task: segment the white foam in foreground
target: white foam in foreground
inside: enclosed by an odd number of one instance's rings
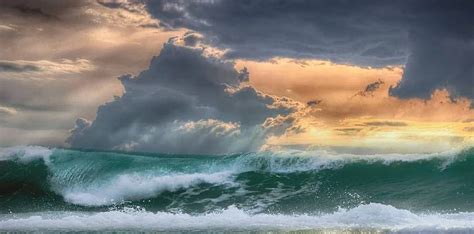
[[[337,212],[318,216],[302,215],[277,215],[263,214],[251,215],[236,208],[232,207],[221,212],[195,216],[187,214],[175,214],[162,212],[154,213],[143,211],[114,211],[99,213],[45,213],[27,214],[23,216],[11,215],[0,217],[0,230],[17,231],[30,231],[53,230],[63,231],[74,230],[90,231],[113,230],[130,230],[143,231],[152,230],[156,231],[183,230],[293,230],[316,229],[373,229],[397,231],[437,231],[456,230],[461,231],[474,230],[474,213],[440,214],[428,214],[418,215],[406,210],[401,210],[390,206],[379,204],[360,205],[352,210],[341,210]]]

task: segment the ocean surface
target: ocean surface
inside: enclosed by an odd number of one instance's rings
[[[325,151],[299,151],[265,152],[221,156],[152,154],[51,149],[38,146],[19,146],[0,149],[0,231],[139,231],[242,231],[323,231],[424,232],[474,232],[474,148],[429,154],[391,154],[369,155],[338,154]]]

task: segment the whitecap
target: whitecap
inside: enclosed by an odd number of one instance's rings
[[[126,174],[122,174],[104,184],[94,184],[87,187],[78,187],[66,188],[61,193],[66,201],[74,204],[88,206],[94,206],[109,205],[129,200],[136,200],[150,198],[154,197],[165,191],[172,192],[181,189],[185,189],[202,183],[234,185],[231,176],[232,172],[220,172],[216,173],[171,174],[167,175],[147,175],[142,173]]]
[[[293,230],[369,230],[427,232],[458,231],[474,231],[474,213],[461,213],[443,214],[439,213],[423,214],[417,214],[407,210],[400,209],[387,205],[372,203],[373,204],[361,205],[349,210],[342,209],[333,213],[314,215],[260,214],[250,214],[235,207],[230,207],[222,211],[205,214],[195,215],[180,213],[156,212],[158,213],[148,212],[141,209],[136,210],[112,211],[96,213],[74,212],[62,212],[34,213],[18,215],[7,215],[0,218],[0,230],[7,231],[112,231],[150,231],[227,230],[280,230],[284,231]]]
[[[17,160],[22,163],[28,163],[35,160],[39,159],[43,159],[45,162],[49,162],[49,157],[53,152],[53,150],[46,147],[38,146],[22,145],[24,146],[17,146],[2,148],[0,148],[0,161]]]

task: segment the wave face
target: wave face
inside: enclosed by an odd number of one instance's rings
[[[138,228],[156,230],[206,229],[240,229],[244,227],[270,229],[332,229],[349,228],[403,230],[474,230],[474,148],[444,153],[403,155],[390,154],[382,155],[366,155],[334,154],[323,151],[304,152],[298,151],[256,153],[222,156],[206,156],[143,154],[52,149],[35,146],[23,146],[0,149],[0,230],[34,230],[39,229],[70,230],[130,230]]]

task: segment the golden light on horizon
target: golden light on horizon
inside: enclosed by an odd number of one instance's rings
[[[282,58],[277,58],[269,62],[260,62],[239,60],[236,66],[240,68],[247,67],[250,73],[250,85],[273,95],[290,97],[308,106],[297,117],[299,127],[305,131],[297,134],[291,132],[278,137],[271,137],[268,141],[268,145],[276,146],[307,145],[311,147],[355,147],[375,149],[380,151],[427,152],[442,151],[473,144],[473,131],[465,131],[473,127],[474,112],[470,107],[470,101],[463,98],[451,99],[447,90],[436,90],[428,100],[416,99],[401,99],[389,95],[389,88],[396,85],[402,79],[403,67],[390,67],[374,68],[362,67],[344,64],[335,64],[327,61],[313,60],[294,60]]]

